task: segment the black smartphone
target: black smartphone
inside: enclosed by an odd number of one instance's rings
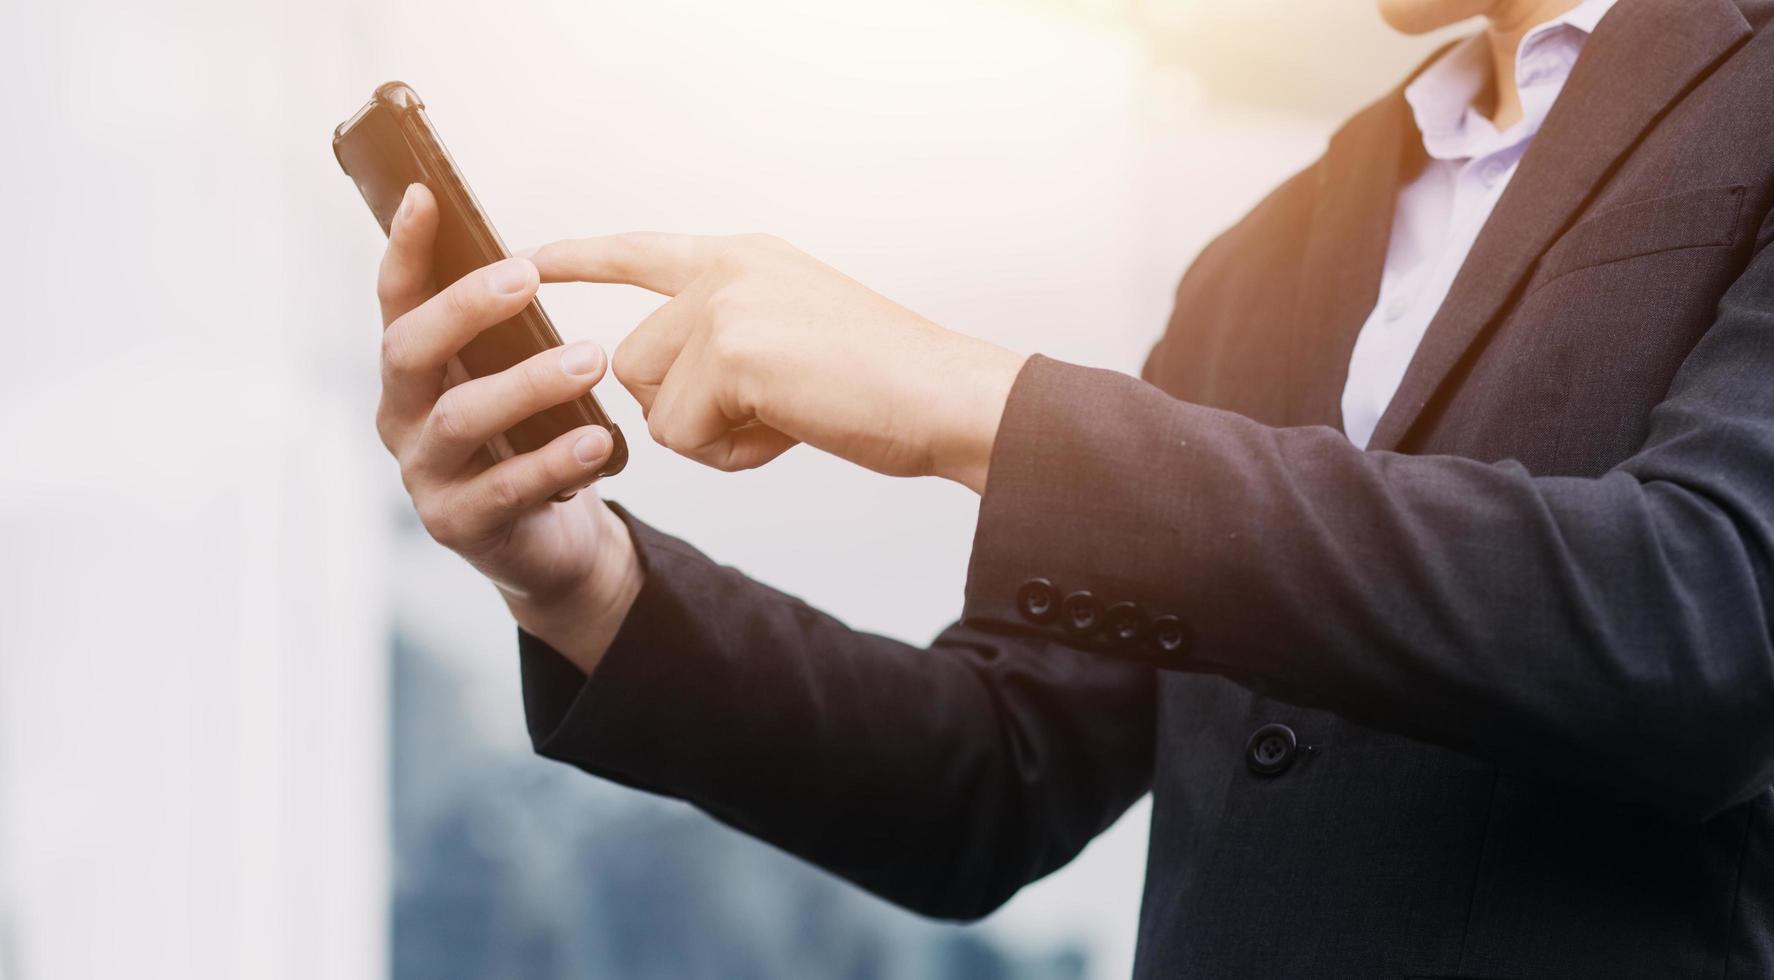
[[[508,253],[431,124],[417,93],[403,82],[391,81],[378,87],[367,104],[334,131],[333,150],[341,168],[352,178],[386,235],[409,184],[425,183],[435,198],[441,215],[434,247],[434,281],[440,288],[479,268],[508,257]],[[472,378],[498,373],[563,342],[540,304],[534,300],[516,316],[484,331],[461,350],[452,369]],[[613,476],[624,468],[628,454],[624,436],[590,392],[572,401],[548,408],[508,429],[486,447],[497,460],[532,451],[575,428],[594,423],[610,431],[613,449],[599,477]],[[569,491],[555,498],[563,500],[573,495]]]

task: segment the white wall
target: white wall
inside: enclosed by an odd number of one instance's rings
[[[386,485],[362,421],[373,402],[367,369],[344,367],[374,355],[374,328],[359,315],[373,244],[351,234],[362,207],[325,178],[331,118],[357,97],[343,3],[162,5],[92,1],[5,6],[0,12],[0,117],[6,132],[0,248],[7,375],[0,396],[0,692],[0,889],[2,962],[20,978],[370,978],[384,974],[386,845],[383,833],[386,599],[381,571]]]

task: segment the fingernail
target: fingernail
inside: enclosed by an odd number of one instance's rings
[[[513,258],[499,262],[490,268],[490,281],[494,288],[503,293],[517,293],[527,288],[535,277],[534,267],[527,259]]]
[[[573,450],[575,458],[582,464],[589,465],[599,462],[606,456],[610,445],[610,438],[607,432],[601,428],[594,428],[576,441]]]
[[[560,359],[560,365],[564,372],[571,376],[585,376],[593,374],[601,366],[603,358],[601,350],[594,342],[579,342],[565,348]]]

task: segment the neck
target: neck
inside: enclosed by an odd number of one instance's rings
[[[1486,35],[1491,58],[1494,102],[1489,115],[1494,126],[1500,131],[1509,129],[1521,120],[1523,112],[1516,82],[1516,53],[1525,35],[1534,28],[1563,14],[1578,6],[1581,0],[1499,0],[1488,14]]]

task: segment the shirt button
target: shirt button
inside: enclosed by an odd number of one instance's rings
[[[1403,297],[1391,299],[1385,310],[1385,316],[1388,321],[1396,322],[1404,317],[1409,308],[1409,301]]]
[[[1298,740],[1293,730],[1284,724],[1269,724],[1258,729],[1247,742],[1246,753],[1247,766],[1255,774],[1265,776],[1278,775],[1290,768],[1296,758],[1298,750]]]
[[[1094,629],[1100,621],[1101,610],[1098,602],[1092,593],[1086,590],[1081,590],[1067,595],[1062,606],[1062,626],[1075,633],[1085,633]]]
[[[1047,623],[1057,616],[1059,601],[1058,591],[1051,582],[1043,578],[1036,578],[1023,583],[1017,594],[1017,604],[1020,612],[1024,618],[1036,623]]]
[[[1482,164],[1478,171],[1478,176],[1481,182],[1488,187],[1494,185],[1508,169],[1508,164],[1500,160],[1493,159]]]
[[[1105,629],[1110,640],[1117,646],[1124,646],[1137,641],[1143,636],[1146,626],[1145,616],[1138,606],[1131,602],[1121,602],[1110,606],[1104,615]]]

